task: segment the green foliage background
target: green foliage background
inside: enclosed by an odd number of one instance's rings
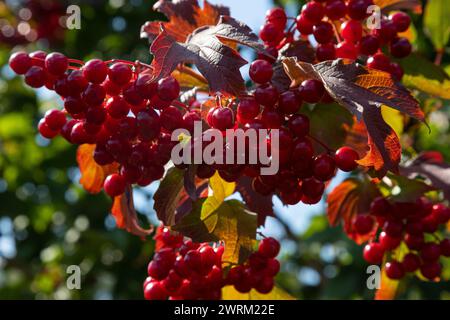
[[[104,194],[89,195],[78,185],[75,158],[75,147],[58,138],[49,143],[38,137],[36,129],[37,122],[46,110],[61,103],[25,87],[21,78],[13,76],[6,66],[11,46],[0,42],[0,277],[0,299],[142,299],[142,283],[146,274],[146,266],[152,254],[153,240],[142,241],[136,237],[114,227],[108,214],[112,202]],[[373,292],[366,289],[366,266],[361,257],[362,248],[347,239],[341,228],[330,228],[323,214],[313,218],[308,229],[302,234],[294,234],[286,222],[283,237],[282,271],[277,280],[280,286],[296,297],[302,299],[346,299],[373,298]],[[142,22],[157,18],[151,10],[154,1],[127,1],[119,8],[110,5],[115,1],[80,1],[83,26],[81,30],[67,31],[63,41],[42,41],[25,46],[27,51],[38,49],[63,52],[73,58],[84,60],[94,57],[149,61],[148,44],[138,38]],[[441,107],[431,123],[432,135],[425,130],[419,132],[416,147],[439,150],[450,160],[448,144],[450,139],[448,102],[429,100],[428,104],[440,103]],[[450,299],[450,283],[432,284],[409,280],[407,290],[402,291],[400,298]],[[67,265],[80,265],[83,273],[81,290],[67,290],[65,283]],[[423,36],[416,46],[432,61],[434,54],[431,43]],[[9,255],[1,250],[6,238],[14,242],[16,254]],[[127,21],[124,29],[113,29],[113,21]],[[151,192],[141,193],[151,208]],[[144,225],[149,223],[147,215],[139,215]],[[282,1],[292,6],[297,6],[296,1]],[[420,27],[421,19],[417,16],[415,23]],[[443,64],[450,62],[445,54]],[[291,212],[299,215],[303,212]]]

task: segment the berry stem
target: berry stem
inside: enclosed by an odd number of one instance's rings
[[[80,65],[84,65],[84,62],[80,60],[76,59],[68,59],[68,62],[71,63],[77,64]]]
[[[332,23],[336,39],[337,39],[339,43],[342,42],[343,42],[343,40],[338,30],[337,22],[335,21],[332,22]]]

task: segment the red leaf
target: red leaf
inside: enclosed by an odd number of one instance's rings
[[[226,7],[218,5],[212,5],[205,1],[204,2],[203,8],[200,7],[197,0],[181,0],[177,1],[159,0],[152,8],[162,13],[169,19],[169,22],[150,21],[145,23],[141,28],[141,38],[148,38],[151,42],[158,36],[161,31],[161,23],[163,26],[167,33],[178,41],[183,42],[187,39],[188,35],[201,26],[214,25],[218,22],[221,15],[230,15],[229,9]]]
[[[185,42],[180,42],[165,29],[160,33],[151,46],[150,50],[154,57],[152,64],[154,78],[157,80],[170,75],[175,68],[180,64],[186,62],[195,64],[199,70],[209,83],[210,91],[215,92],[219,91],[230,94],[237,95],[245,90],[245,85],[239,69],[248,62],[242,58],[236,50],[226,44],[238,43],[263,51],[263,46],[258,42],[258,38],[251,30],[248,26],[228,16],[222,16],[216,26],[207,26],[197,29],[191,34]]]
[[[114,163],[109,165],[101,166],[96,163],[93,157],[93,154],[95,149],[95,145],[91,144],[83,144],[78,147],[76,157],[79,168],[81,174],[80,183],[84,188],[86,190],[91,193],[97,193],[101,191],[103,186],[104,181],[107,176],[112,173],[117,172],[118,168],[118,164]]]
[[[359,244],[363,243],[372,237],[376,231],[376,225],[374,228],[373,232],[363,236],[359,235],[353,230],[352,221],[357,214],[363,213],[367,213],[370,207],[370,202],[380,194],[375,185],[369,181],[362,181],[352,178],[346,180],[336,187],[333,190],[327,197],[327,201],[328,207],[327,214],[330,225],[335,226],[342,221],[344,225],[344,229],[349,237]]]
[[[258,214],[258,226],[264,226],[265,222],[267,216],[274,216],[273,206],[272,199],[272,195],[264,196],[254,191],[252,187],[252,179],[246,176],[242,176],[238,181],[236,186],[236,190],[240,193],[249,210]]]
[[[146,237],[153,232],[153,226],[149,229],[143,229],[138,223],[137,218],[137,214],[134,207],[132,191],[130,185],[123,194],[114,198],[114,202],[111,211],[111,213],[115,219],[116,224],[119,228],[124,229],[132,234],[136,235],[142,238]]]
[[[308,63],[297,61],[293,58],[283,60],[285,69],[292,81],[292,86],[299,85],[305,78],[312,78],[322,81],[328,93],[340,104],[345,107],[356,117],[358,121],[363,120],[369,136],[368,143],[370,148],[366,157],[361,160],[360,164],[368,167],[372,167],[377,171],[378,177],[382,177],[389,171],[397,172],[400,159],[401,147],[398,137],[393,130],[383,119],[381,113],[381,106],[385,105],[404,113],[419,120],[424,122],[424,115],[418,103],[412,96],[409,91],[400,84],[394,81],[389,74],[381,71],[370,69],[356,63],[350,63],[340,59],[331,61],[327,61],[314,65]]]

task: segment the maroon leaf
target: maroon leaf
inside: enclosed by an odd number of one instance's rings
[[[167,32],[178,41],[184,42],[187,38],[189,34],[199,27],[207,25],[214,25],[218,22],[221,15],[230,15],[230,10],[226,7],[218,5],[212,5],[205,1],[204,2],[203,8],[200,7],[197,0],[176,0],[172,1],[168,0],[159,0],[152,8],[162,13],[169,19],[169,22],[162,22],[164,27]],[[158,21],[149,21],[142,26],[141,31],[141,38],[148,38],[152,43],[161,31],[161,22]]]
[[[331,61],[327,61],[314,65],[290,58],[283,60],[285,69],[292,81],[292,86],[298,85],[305,79],[312,78],[322,81],[328,93],[340,104],[348,109],[358,120],[363,120],[368,133],[368,144],[370,149],[366,157],[358,161],[362,166],[372,167],[376,170],[379,177],[383,176],[389,171],[397,172],[401,154],[401,148],[399,140],[395,132],[383,119],[381,113],[381,106],[385,105],[395,109],[419,120],[424,122],[424,115],[418,103],[412,96],[409,91],[400,84],[394,81],[388,73],[368,68],[356,63],[349,63],[341,59]]]
[[[195,64],[204,77],[208,80],[209,85],[212,92],[220,91],[226,93],[237,95],[246,89],[244,82],[239,69],[248,62],[242,58],[236,50],[226,44],[237,43],[245,45],[260,51],[264,50],[263,46],[258,42],[258,38],[251,30],[248,26],[228,16],[222,16],[216,26],[208,26],[202,27],[194,31],[187,39],[184,43],[180,42],[164,29],[152,44],[150,50],[154,57],[152,64],[153,68],[153,73],[155,80],[168,76],[181,63],[191,63]]]
[[[274,216],[273,206],[272,199],[272,195],[264,196],[254,191],[252,187],[252,179],[246,176],[242,176],[237,182],[236,189],[241,195],[249,210],[258,214],[258,226],[264,226],[265,222],[267,216]]]

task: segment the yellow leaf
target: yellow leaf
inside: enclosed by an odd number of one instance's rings
[[[179,82],[180,86],[184,88],[185,87],[189,88],[196,87],[201,90],[207,90],[208,88],[208,84],[206,80],[203,76],[197,73],[189,67],[183,66],[182,69],[177,69],[172,72],[172,76]]]
[[[221,178],[217,171],[216,171],[214,175],[210,178],[209,182],[210,190],[210,194],[204,203],[201,210],[201,214],[200,218],[203,220],[207,219],[216,209],[218,209],[225,199],[227,197],[234,193],[235,187],[235,182],[231,183],[227,182]]]
[[[399,137],[403,133],[404,127],[404,121],[402,113],[399,111],[383,105],[381,109],[382,116],[385,121],[396,133]]]
[[[225,286],[222,290],[222,299],[225,300],[296,300],[296,299],[278,287],[274,287],[270,293],[266,294],[262,294],[253,289],[248,293],[241,293],[235,290],[233,286]]]
[[[404,75],[402,82],[403,82],[405,86],[411,87],[433,96],[438,97],[444,99],[450,99],[450,80],[445,79],[442,83],[437,80],[428,79],[422,76]]]
[[[385,260],[383,263],[381,278],[381,282],[380,289],[378,289],[375,295],[375,300],[391,300],[395,299],[400,281],[391,279],[386,275],[385,268]],[[405,243],[401,243],[401,245],[397,249],[392,252],[392,258],[398,261],[402,261],[404,256],[408,253],[408,249]]]
[[[117,172],[118,168],[118,164],[114,163],[109,165],[101,166],[96,163],[93,157],[93,154],[95,149],[95,145],[91,144],[83,144],[78,147],[76,158],[81,174],[80,183],[84,188],[86,190],[91,193],[97,193],[101,191],[103,186],[104,181],[107,176],[112,173]]]

